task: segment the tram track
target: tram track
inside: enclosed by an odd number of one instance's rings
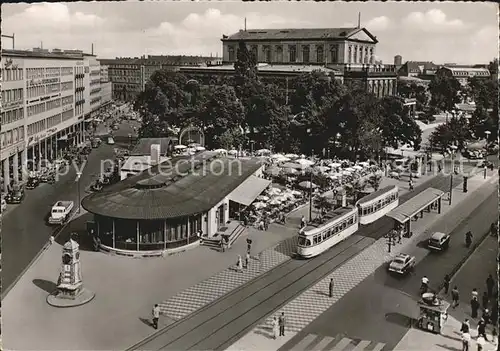
[[[392,228],[393,223],[391,219],[384,217],[366,226],[361,226],[355,234],[318,256],[306,261],[302,260],[288,260],[280,265],[246,283],[238,288],[180,320],[164,328],[126,350],[199,350],[203,349],[222,350],[228,347],[244,335],[264,318],[292,300],[302,292],[315,284],[336,269],[371,245],[375,241],[380,238]],[[450,176],[437,175],[437,177],[419,186],[415,190],[400,197],[400,204],[404,203],[425,189],[431,187],[444,191],[449,189]],[[453,182],[453,188],[462,182],[461,177],[454,177]]]
[[[128,349],[129,350],[176,350],[203,349],[218,350],[228,346],[244,334],[263,318],[292,300],[302,291],[317,283],[334,269],[340,266],[373,243],[373,239],[353,235],[345,241],[329,251],[313,260],[288,260],[270,271],[252,280],[192,314],[154,334]]]

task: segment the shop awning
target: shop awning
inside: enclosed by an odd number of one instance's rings
[[[387,216],[394,219],[403,224],[428,206],[433,202],[443,196],[444,192],[440,190],[433,188],[428,188],[396,208],[387,214]]]
[[[230,200],[243,205],[247,206],[251,204],[271,183],[271,181],[260,178],[253,175],[248,178],[232,192],[229,196]]]

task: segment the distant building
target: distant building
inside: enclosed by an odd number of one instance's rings
[[[394,58],[394,65],[397,66],[401,66],[402,64],[402,56],[400,55],[396,55]]]
[[[398,73],[399,76],[412,77],[416,77],[424,79],[431,79],[435,75],[436,71],[439,67],[439,66],[429,61],[407,61],[399,68]]]
[[[155,71],[162,69],[173,70],[177,70],[181,67],[192,66],[207,66],[221,64],[221,59],[214,57],[190,56],[143,56],[139,58],[127,58],[105,59],[100,60],[101,66],[107,67],[107,72],[109,79],[112,83],[113,98],[117,100],[126,101],[132,101],[140,92],[144,90],[147,82]]]
[[[445,66],[437,70],[436,75],[440,74],[455,77],[460,83],[460,84],[464,86],[468,83],[469,79],[475,77],[480,78],[491,79],[491,74],[489,70],[485,68],[477,68],[470,66]]]

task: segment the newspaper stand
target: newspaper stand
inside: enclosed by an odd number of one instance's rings
[[[438,334],[440,333],[447,319],[448,315],[447,311],[450,306],[449,303],[439,298],[433,293],[426,293],[422,295],[422,299],[418,303],[420,309],[420,313],[418,321],[418,327],[425,330]]]

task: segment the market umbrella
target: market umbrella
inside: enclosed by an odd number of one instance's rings
[[[194,148],[200,145],[197,143],[189,143],[188,146]]]
[[[238,152],[239,151],[232,149],[234,150],[231,150],[227,153],[231,155],[236,155]]]
[[[263,208],[267,207],[267,204],[263,202],[255,202],[257,203],[253,203],[253,207],[257,209]]]
[[[292,168],[284,168],[283,171],[285,174],[290,175],[294,175],[299,173],[300,172],[296,169]]]
[[[270,154],[271,152],[270,150],[266,149],[259,149],[261,150],[257,150],[256,153],[259,155],[266,154]]]
[[[256,199],[260,201],[268,201],[269,199],[269,197],[264,195],[259,195]]]
[[[285,157],[283,154],[281,154],[277,153],[279,154],[274,154],[270,156],[272,159],[279,159]],[[260,149],[259,151],[261,151]]]
[[[351,175],[351,172],[346,170],[344,170],[344,172],[343,170],[341,174],[344,176],[348,176]]]
[[[301,196],[302,194],[300,191],[296,190],[292,190],[290,193],[293,195],[297,196]]]
[[[291,153],[287,154],[285,154],[285,157],[292,159],[300,158],[299,157],[299,155]]]
[[[269,166],[271,167],[266,168],[263,172],[268,175],[278,176],[280,172],[280,169],[278,167],[274,166]]]
[[[206,150],[205,147],[201,146],[197,146],[194,148],[198,151],[202,151]]]
[[[315,164],[315,162],[313,161],[302,158],[295,161],[295,162],[304,166],[310,166]]]
[[[184,145],[178,144],[180,145],[176,145],[175,144],[174,149],[179,150],[188,148]]]
[[[267,193],[272,196],[273,195],[281,194],[281,190],[277,188],[272,188],[268,190]]]
[[[339,163],[334,162],[336,163],[332,163],[328,166],[331,168],[337,168],[341,167],[341,164]]]
[[[359,165],[363,167],[368,167],[369,166],[369,162],[360,162]]]
[[[354,170],[362,170],[363,168],[363,167],[356,165],[352,167]]]
[[[267,203],[269,203],[269,204],[274,206],[278,205],[282,204],[280,203],[282,202],[277,199],[273,199]]]
[[[330,168],[328,167],[322,166],[318,166],[314,168],[318,170],[321,172],[326,172],[330,170]]]
[[[281,167],[286,168],[300,169],[304,169],[305,168],[302,164],[288,162],[281,165]]]
[[[212,150],[215,152],[222,153],[226,153],[229,152],[225,149],[220,148],[221,149]]]
[[[299,182],[298,186],[305,189],[316,188],[317,188],[317,185],[313,183],[312,183],[309,181],[304,181],[300,183]]]

